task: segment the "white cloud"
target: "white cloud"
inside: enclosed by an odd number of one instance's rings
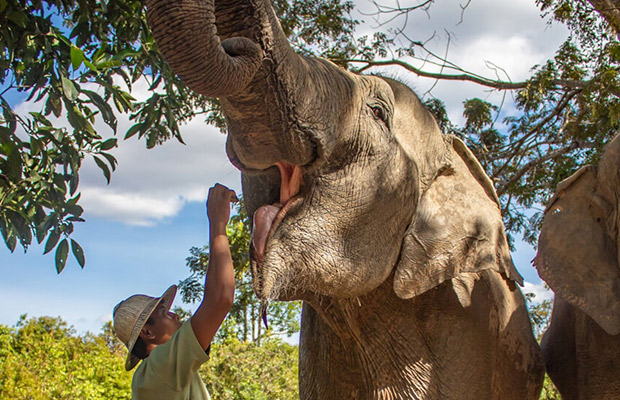
[[[135,137],[125,141],[121,139],[129,127],[133,124],[126,115],[119,116],[117,133],[120,146],[110,151],[118,160],[117,170],[112,174],[111,184],[107,185],[104,176],[91,157],[87,156],[80,171],[80,190],[82,194],[80,203],[85,209],[87,218],[92,216],[120,222],[131,225],[149,226],[176,215],[186,202],[204,201],[208,188],[218,181],[240,192],[240,174],[229,161],[225,152],[225,135],[221,134],[218,129],[207,125],[200,119],[195,119],[189,123],[181,126],[181,133],[187,146],[180,143],[174,138],[163,145],[150,149],[146,149],[144,140],[139,140]],[[149,95],[147,82],[143,78],[134,84],[132,94],[139,99],[144,99]],[[29,102],[20,104],[16,109],[21,115],[31,111],[40,111],[42,104]],[[103,137],[112,136],[111,129],[99,120],[94,127]],[[52,121],[58,126],[69,127],[65,117]]]
[[[161,197],[149,196],[148,192],[143,195],[132,193],[117,193],[113,190],[108,190],[99,187],[87,188],[82,189],[82,204],[86,209],[88,214],[121,222],[131,225],[150,226],[161,220],[174,216],[182,207],[186,200],[181,197]]]
[[[534,283],[525,281],[522,290],[523,294],[532,293],[535,295],[533,301],[535,303],[540,303],[546,300],[552,300],[554,295],[553,296],[553,292],[545,287],[544,283]]]
[[[240,173],[230,164],[225,152],[225,136],[214,128],[197,119],[180,128],[186,145],[181,144],[174,139],[163,145],[150,150],[146,149],[143,142],[133,138],[127,141],[120,141],[119,147],[112,152],[118,160],[118,166],[112,177],[110,185],[106,185],[103,176],[94,162],[85,163],[81,176],[82,202],[90,215],[137,225],[149,225],[177,214],[186,202],[197,201],[204,201],[208,188],[216,182],[222,183],[240,192]],[[124,132],[125,127],[121,126],[118,132]]]
[[[433,3],[427,13],[417,11],[410,14],[405,31],[408,38],[424,42],[429,49],[439,56],[447,56],[448,60],[468,71],[490,78],[496,77],[496,72],[489,62],[508,73],[498,72],[500,78],[518,81],[527,78],[532,67],[551,58],[568,34],[565,27],[556,23],[549,26],[547,17],[543,18],[534,0],[499,1],[495,0],[472,0],[462,14],[461,7],[466,4],[467,0],[444,0]],[[450,81],[437,83],[432,79],[409,76],[404,81],[413,85],[419,95],[423,95],[433,86],[432,95],[444,101],[453,122],[462,123],[462,101],[467,98],[479,97],[499,105],[503,95],[472,83]],[[389,28],[402,28],[402,20],[396,20],[385,26],[379,26],[368,16],[354,15],[367,22],[358,32],[370,35],[379,30],[384,31]],[[442,68],[420,61],[408,60],[414,65],[430,72],[439,72]],[[513,107],[512,97],[508,95],[504,100],[504,111],[510,111]],[[358,1],[357,5],[366,12],[374,10],[367,1]],[[383,0],[381,4],[396,5],[395,0]],[[407,74],[401,70],[395,76],[402,77]],[[398,69],[390,68],[392,75]],[[459,73],[454,71],[444,71],[453,74]]]

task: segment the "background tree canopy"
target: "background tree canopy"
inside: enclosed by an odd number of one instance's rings
[[[49,317],[29,318],[23,315],[14,327],[0,326],[0,400],[20,400],[24,399],[45,400],[49,399],[70,400],[130,399],[132,373],[125,371],[124,362],[126,355],[125,347],[112,333],[109,322],[98,334],[77,335],[62,319]],[[199,372],[215,400],[292,400],[298,398],[297,379],[297,347],[272,339],[259,346],[249,342],[243,342],[232,336],[223,341],[216,341],[212,346],[210,361],[202,366]]]
[[[44,244],[44,252],[54,252],[57,272],[63,270],[70,251],[82,267],[87,259],[80,245],[70,237],[76,222],[82,221],[79,184],[80,165],[87,156],[93,158],[108,181],[117,163],[109,151],[119,144],[117,138],[141,137],[149,149],[172,138],[183,141],[178,124],[197,116],[224,129],[218,102],[194,94],[171,73],[158,51],[145,20],[145,10],[141,1],[115,0],[104,2],[92,0],[0,0],[0,108],[0,233],[11,252],[20,244],[26,250],[34,240]],[[515,95],[516,111],[508,116],[500,105],[476,98],[464,101],[464,123],[458,126],[449,120],[441,99],[430,98],[427,103],[445,132],[460,136],[473,149],[496,186],[509,232],[523,234],[527,241],[535,242],[542,215],[525,211],[547,201],[557,183],[586,163],[596,162],[605,143],[616,134],[620,117],[618,70],[620,51],[617,1],[573,0],[537,0],[545,18],[566,24],[571,36],[561,45],[554,58],[534,68],[529,79],[521,82],[485,77],[463,70],[446,56],[440,57],[405,32],[409,16],[432,8],[434,0],[421,1],[407,8],[390,1],[374,1],[372,16],[380,25],[372,35],[356,35],[359,21],[352,18],[353,1],[335,0],[291,1],[279,0],[273,2],[290,40],[300,53],[324,56],[345,67],[359,72],[389,66],[405,73],[445,80],[463,80]],[[16,98],[37,100],[41,111],[20,114],[12,108]],[[150,95],[140,102],[133,97],[132,87],[139,78],[150,82]],[[120,114],[127,114],[134,123],[126,132],[115,132]],[[93,129],[95,121],[104,121],[113,135]],[[418,61],[441,66],[440,72],[419,67]],[[58,124],[59,116],[67,116],[69,128]]]

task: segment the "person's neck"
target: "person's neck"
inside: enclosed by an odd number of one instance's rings
[[[147,357],[151,354],[152,350],[158,346],[158,344],[152,343],[147,343],[146,349]]]

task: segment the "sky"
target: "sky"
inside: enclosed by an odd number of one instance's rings
[[[55,272],[53,254],[42,255],[43,246],[32,245],[25,255],[19,246],[12,255],[5,246],[0,246],[0,324],[14,326],[20,315],[37,316],[60,316],[79,333],[98,333],[105,322],[111,320],[114,304],[137,292],[159,297],[170,284],[174,284],[190,275],[185,262],[191,246],[204,246],[209,240],[204,203],[209,186],[219,182],[241,193],[240,173],[229,163],[225,153],[225,136],[216,129],[197,119],[180,128],[187,146],[173,140],[150,151],[135,136],[112,151],[119,163],[109,186],[92,160],[85,161],[80,174],[80,187],[86,222],[77,225],[72,237],[82,245],[86,254],[86,264],[83,270],[71,256],[64,271],[59,275]],[[406,34],[421,41],[433,37],[427,44],[441,54],[445,54],[447,31],[451,35],[448,58],[464,68],[486,76],[496,76],[489,63],[502,67],[513,81],[523,80],[534,65],[545,62],[567,37],[566,29],[541,17],[534,0],[472,0],[461,17],[461,8],[467,1],[441,0],[428,11],[410,16]],[[444,101],[453,122],[462,122],[462,100],[477,96],[495,103],[501,101],[501,95],[470,83],[438,82],[393,72],[425,98],[431,95]],[[549,297],[531,263],[536,250],[519,241],[512,258],[526,281],[523,291],[536,293],[539,300]],[[356,0],[358,7],[351,16],[366,22],[358,33],[371,33],[379,29],[376,21],[358,10],[372,11],[369,1]],[[19,112],[39,110],[42,105],[23,102],[15,106]],[[134,97],[146,96],[146,84],[138,83]],[[121,137],[131,123],[121,118],[118,131]],[[509,95],[504,102],[503,113],[514,109]],[[111,135],[109,128],[102,124],[96,126],[103,135]],[[191,309],[196,306],[184,305],[177,299],[174,304]],[[425,93],[433,86],[431,94]]]

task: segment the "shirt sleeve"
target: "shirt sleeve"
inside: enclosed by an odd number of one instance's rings
[[[149,365],[153,371],[160,379],[174,390],[181,390],[189,385],[194,375],[203,363],[209,359],[208,353],[202,348],[197,339],[191,326],[190,320],[187,320],[179,329],[167,343],[158,346],[154,349],[149,356]]]

